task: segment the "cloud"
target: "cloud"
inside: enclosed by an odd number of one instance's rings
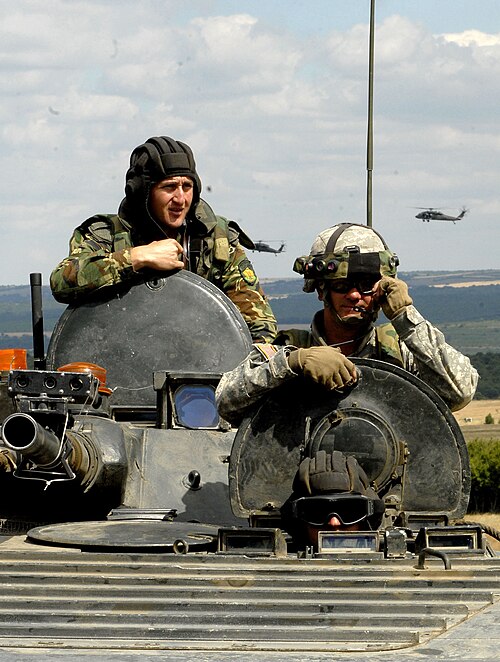
[[[481,47],[500,46],[500,34],[487,34],[477,30],[466,30],[461,33],[451,33],[442,35],[447,42],[455,43],[462,47],[477,46]]]
[[[249,235],[267,240],[286,239],[288,252],[279,256],[251,255],[262,275],[289,275],[293,256],[302,254],[319,230],[347,218],[365,222],[368,21],[329,31],[325,25],[315,35],[271,22],[263,4],[235,13],[221,12],[217,3],[132,2],[47,0],[42,11],[36,0],[20,0],[5,7],[0,33],[2,103],[0,133],[0,220],[5,238],[0,259],[0,283],[23,283],[34,269],[47,274],[65,254],[72,229],[95,212],[115,213],[121,197],[130,150],[150,136],[170,134],[193,145],[208,201],[218,212],[239,220]],[[469,226],[491,228],[498,217],[498,128],[500,36],[464,27],[462,32],[434,34],[425,21],[404,16],[404,3],[399,12],[377,23],[375,54],[374,194],[375,223],[398,244],[410,268],[418,268],[439,251],[442,258],[439,268],[494,266],[498,258],[492,245],[485,250],[480,231],[468,239],[467,250],[457,244],[452,252],[444,245],[450,229],[427,228],[424,235],[410,207],[427,205],[470,206],[471,212],[460,228],[452,226],[456,238]],[[289,25],[300,26],[300,12],[315,10],[298,4],[288,9],[298,14]]]

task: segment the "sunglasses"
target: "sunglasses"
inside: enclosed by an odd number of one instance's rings
[[[336,516],[344,526],[354,525],[369,517],[374,514],[374,501],[368,497],[362,495],[346,494],[339,494],[337,495],[322,495],[299,498],[291,503],[292,511],[293,516],[313,526],[319,527],[327,525],[332,516]]]
[[[361,295],[369,295],[373,294],[375,284],[379,278],[367,277],[363,278],[359,278],[347,279],[343,280],[337,279],[326,281],[330,290],[336,293],[346,294],[355,287]]]

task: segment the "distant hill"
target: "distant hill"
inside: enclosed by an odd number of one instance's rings
[[[0,286],[0,334],[8,334],[31,333],[31,295],[29,286]],[[66,306],[55,301],[48,286],[43,286],[42,289],[44,320],[44,327],[46,331],[50,332]]]
[[[406,281],[415,304],[424,317],[440,328],[445,334],[450,343],[469,355],[479,352],[500,352],[500,270],[483,270],[485,271],[437,272],[401,272],[400,277]],[[321,306],[315,294],[307,294],[302,291],[302,278],[284,280],[264,281],[263,286],[281,327],[299,324],[309,324],[312,316]]]
[[[475,271],[433,271],[401,272],[399,276],[407,282],[415,304],[424,317],[441,328],[450,342],[468,355],[480,352],[500,352],[500,270],[479,270]],[[315,294],[307,294],[302,291],[303,280],[299,276],[286,279],[263,280],[263,287],[269,298],[280,327],[309,324],[314,312],[321,307]],[[0,286],[0,347],[31,347],[31,310],[29,286]],[[46,333],[50,333],[65,307],[54,300],[48,286],[43,287],[44,326]]]
[[[399,272],[399,277],[405,280],[410,288],[414,287],[423,286],[435,287],[439,288],[444,286],[461,287],[468,287],[474,284],[482,284],[480,285],[493,284],[500,285],[500,270],[470,270],[468,271],[423,271]],[[284,279],[274,279],[264,280],[266,293],[271,295],[275,293],[282,294],[289,292],[300,290],[303,281],[301,277],[295,275],[295,277]]]
[[[434,272],[401,272],[399,276],[407,282],[416,307],[426,318],[441,329],[449,343],[470,357],[481,375],[476,398],[500,398],[500,270],[482,270],[478,271]],[[314,313],[321,305],[315,294],[307,294],[302,291],[303,280],[298,276],[293,278],[266,280],[262,283],[281,328],[299,325],[308,326]],[[22,347],[32,351],[30,286],[0,286],[0,348]],[[51,331],[65,307],[54,300],[47,285],[43,289],[44,328],[48,342]]]
[[[490,320],[500,321],[500,284],[456,288],[451,286],[434,287],[422,285],[410,287],[410,293],[416,306],[423,316],[435,324],[446,323],[457,323],[473,321]],[[278,293],[265,282],[264,288],[269,298],[274,312],[280,324],[305,323],[309,322],[314,311],[320,307],[315,294],[307,294],[302,291],[301,284],[297,284],[295,292]]]

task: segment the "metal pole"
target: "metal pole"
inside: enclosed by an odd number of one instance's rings
[[[368,118],[367,141],[367,226],[372,228],[372,186],[373,164],[373,82],[374,60],[374,43],[375,21],[375,0],[370,0],[371,4],[370,9],[369,48],[368,96]]]
[[[32,316],[33,350],[34,348],[34,368],[38,370],[45,370],[46,362],[45,356],[44,337],[42,298],[42,277],[41,273],[30,273]]]

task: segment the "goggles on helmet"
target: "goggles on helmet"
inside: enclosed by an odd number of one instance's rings
[[[365,274],[379,277],[386,276],[395,276],[399,262],[398,256],[388,250],[369,253],[361,253],[358,247],[347,247],[343,252],[303,256],[296,259],[293,267],[294,271],[302,275],[307,279],[316,279],[328,281],[339,279],[347,280],[354,273],[358,279],[361,274]]]
[[[327,525],[332,516],[336,516],[343,525],[347,526],[356,524],[375,514],[376,510],[374,500],[366,496],[349,493],[347,494],[336,494],[302,497],[293,501],[291,505],[291,511],[293,516],[313,526],[319,527]]]

